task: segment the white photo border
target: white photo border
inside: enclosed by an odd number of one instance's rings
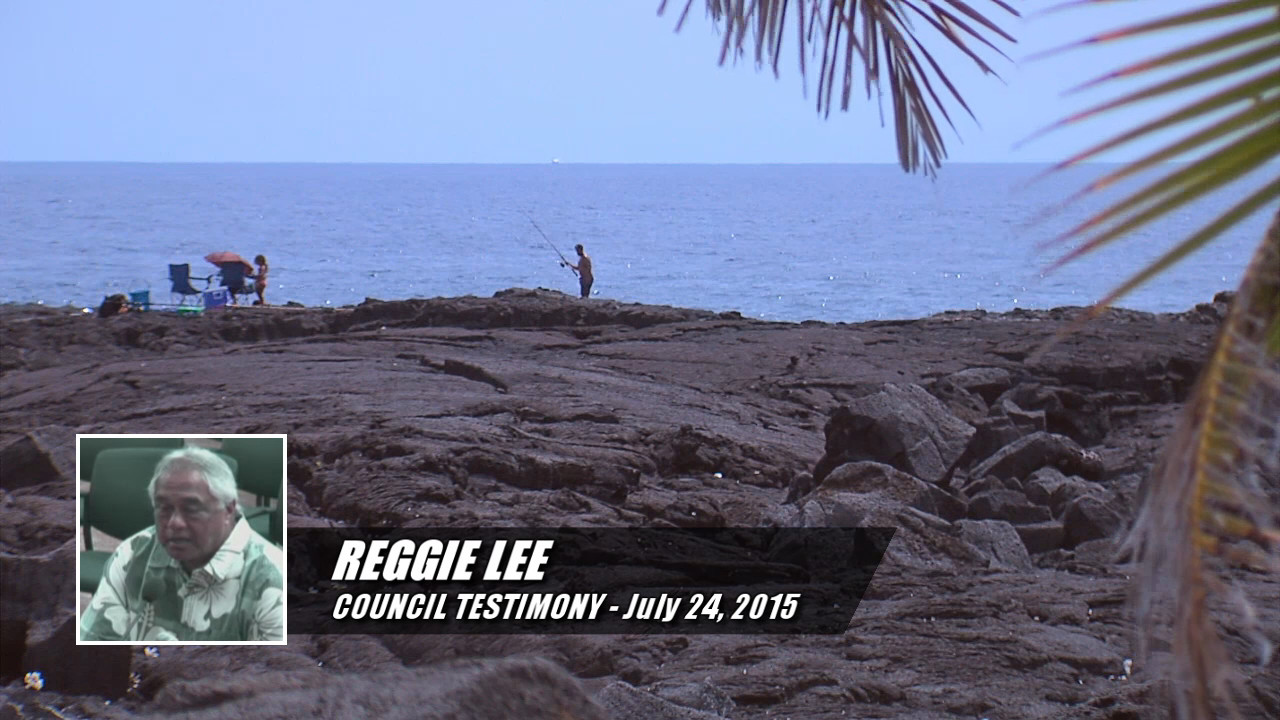
[[[217,433],[77,433],[75,441],[75,464],[74,483],[76,503],[74,532],[76,540],[75,567],[76,646],[120,645],[141,647],[238,645],[251,646],[284,646],[288,644],[288,517],[287,506],[288,484],[287,470],[288,452],[288,435],[283,433],[271,434]],[[276,641],[139,641],[128,640],[108,641],[86,641],[82,639],[79,623],[86,608],[81,607],[82,592],[78,589],[84,540],[82,533],[91,532],[91,528],[82,528],[81,494],[81,442],[82,438],[101,439],[183,439],[186,446],[186,440],[220,440],[226,438],[265,439],[281,439],[283,443],[283,452],[280,459],[282,483],[280,501],[282,517],[281,560],[284,585],[282,596],[283,610],[283,639]]]

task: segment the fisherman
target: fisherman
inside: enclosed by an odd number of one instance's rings
[[[563,263],[579,276],[581,295],[582,299],[589,297],[591,288],[593,283],[592,264],[591,259],[585,252],[582,244],[578,244],[574,246],[580,261],[576,264],[566,261]]]

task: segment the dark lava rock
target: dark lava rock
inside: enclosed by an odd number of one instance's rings
[[[876,493],[899,501],[906,505],[914,505],[929,496],[929,484],[921,480],[882,463],[864,462],[844,463],[830,473],[820,485],[821,491],[851,491],[857,493]]]
[[[1113,537],[1124,526],[1125,520],[1113,503],[1094,495],[1084,495],[1073,500],[1066,505],[1063,516],[1064,538],[1064,547],[1071,548],[1087,541]]]
[[[960,537],[987,555],[990,559],[989,566],[995,568],[1023,570],[1030,570],[1033,566],[1026,547],[1012,524],[1002,520],[960,520],[955,523],[960,532]]]
[[[62,472],[54,459],[53,455],[33,433],[27,433],[0,448],[0,488],[10,490],[62,480]]]
[[[975,429],[975,433],[958,465],[967,466],[989,457],[1002,448],[1008,446],[1032,431],[1020,427],[1010,418],[1004,415],[997,415],[976,419],[972,424]]]
[[[469,661],[411,669],[387,667],[376,672],[340,673],[305,671],[259,673],[236,684],[229,680],[212,678],[169,685],[155,703],[190,720],[216,720],[261,717],[335,719],[374,716],[391,720],[488,720],[494,718],[527,718],[531,720],[610,720],[608,715],[563,668],[545,659],[515,657]],[[174,717],[173,712],[153,717]]]
[[[1067,476],[1055,467],[1043,467],[1033,473],[1024,485],[1028,499],[1037,504],[1046,506],[1054,517],[1061,517],[1066,505],[1077,497],[1088,494],[1102,495],[1105,491],[1102,485],[1073,476]]]
[[[23,668],[23,657],[25,653],[27,631],[29,626],[29,621],[21,617],[0,617],[0,684],[6,684],[22,678],[26,672]]]
[[[39,620],[54,617],[62,606],[69,607],[78,587],[78,578],[74,575],[77,547],[74,540],[68,540],[56,549],[40,555],[22,555],[0,552],[0,613],[0,617]]]
[[[34,623],[28,628],[22,666],[26,672],[41,672],[46,690],[66,694],[88,694],[113,699],[121,697],[129,690],[132,654],[132,648],[122,645],[100,646],[76,646],[79,629],[78,618],[72,613],[67,613],[60,620]]]
[[[0,305],[0,449],[32,432],[67,479],[0,493],[0,550],[36,557],[74,538],[74,434],[212,429],[216,432],[289,433],[289,527],[648,526],[705,515],[732,527],[874,524],[896,528],[883,562],[845,635],[512,635],[291,636],[288,646],[163,647],[155,659],[131,649],[140,687],[108,707],[101,696],[21,690],[26,640],[73,632],[62,614],[32,621],[35,613],[70,609],[73,561],[54,585],[29,595],[4,578],[0,602],[16,598],[17,619],[0,614],[7,686],[0,687],[0,716],[21,704],[23,717],[42,717],[37,700],[69,717],[305,718],[577,717],[555,700],[592,698],[558,672],[520,674],[433,664],[461,658],[541,656],[588,680],[594,692],[620,680],[638,700],[667,699],[664,710],[718,713],[737,719],[856,717],[1146,718],[1169,714],[1156,667],[1140,665],[1134,678],[1111,680],[1131,651],[1125,599],[1132,586],[1106,538],[1037,553],[1070,542],[1062,524],[956,519],[958,493],[1022,489],[1040,502],[1054,499],[1044,468],[1090,479],[1044,454],[988,480],[972,467],[1017,443],[1069,426],[1081,398],[1112,419],[1111,430],[1094,448],[1108,461],[1105,493],[1094,487],[1073,501],[1072,529],[1083,538],[1095,496],[1126,518],[1137,493],[1120,487],[1126,472],[1144,476],[1174,428],[1175,405],[1216,337],[1213,317],[1107,311],[1036,362],[1024,361],[1079,314],[1077,310],[948,313],[919,320],[845,324],[761,322],[723,314],[629,305],[544,291],[515,291],[497,296],[369,303],[359,308],[240,308],[208,318],[131,312],[101,322],[74,309]],[[867,469],[845,488],[807,487],[802,476],[824,452],[819,416],[883,392],[886,383],[940,387],[945,378],[951,402],[930,401],[951,416],[989,404],[990,448],[953,463],[954,475],[943,484],[916,467],[910,441],[881,456],[873,446],[855,460],[894,459],[899,469]],[[1244,682],[1247,720],[1275,719],[1280,665],[1258,666],[1239,617],[1217,602],[1211,610]],[[1231,579],[1255,604],[1260,628],[1280,627],[1274,582],[1238,572]],[[1051,389],[1040,408],[1022,404],[1002,395],[1019,382]],[[484,707],[521,689],[529,691],[526,706]],[[790,481],[799,504],[782,504]],[[905,436],[934,442],[926,427]],[[86,650],[67,647],[62,662]],[[1087,441],[1088,426],[1068,431]],[[893,429],[877,418],[874,433]]]
[[[991,491],[1010,490],[1022,492],[1022,483],[1015,478],[1000,478],[993,475],[987,475],[971,481],[963,487],[967,498],[972,498],[982,493]]]
[[[939,516],[943,513],[954,514],[954,504],[944,501],[939,503],[935,492],[937,487],[884,464],[866,461],[843,464],[830,473],[821,485],[801,503],[800,524],[805,527],[852,527],[877,524],[879,518],[893,517],[905,508],[914,508],[931,516]]]
[[[1064,528],[1061,521],[1049,521],[1014,526],[1029,553],[1036,554],[1047,552],[1061,548],[1065,537]]]
[[[1037,385],[1032,383],[1023,383],[1003,393],[996,403],[1008,399],[1024,410],[1044,410],[1048,432],[1065,435],[1084,445],[1093,445],[1103,441],[1110,429],[1110,416],[1106,408],[1100,407],[1090,398],[1078,392],[1064,388]]]
[[[742,467],[747,464],[742,449],[732,442],[701,429],[688,425],[683,425],[675,429],[655,433],[645,441],[652,448],[651,453],[657,472],[663,476],[717,472],[733,467]]]
[[[927,484],[926,495],[917,499],[911,506],[917,509],[936,515],[944,520],[953,521],[966,517],[968,506],[966,499],[933,484]]]
[[[836,467],[844,463],[868,460],[885,463],[920,478],[935,481],[941,479],[960,457],[974,432],[973,427],[954,416],[939,400],[917,385],[899,385],[885,384],[880,392],[865,396],[835,410],[825,427],[826,452],[814,469],[813,476],[819,483]]]
[[[608,710],[611,720],[718,720],[726,716],[707,709],[700,709],[688,706],[659,695],[639,689],[625,682],[614,682],[602,689],[596,696],[596,700]],[[735,705],[732,698],[721,692],[724,702],[731,710]]]
[[[815,489],[817,485],[812,474],[808,472],[800,472],[794,476],[788,486],[788,491],[785,502],[790,503],[796,502],[807,495]]]
[[[704,680],[703,682],[687,684],[660,684],[653,689],[654,694],[677,705],[708,712],[719,718],[731,717],[735,704],[732,698],[723,690]],[[603,699],[598,694],[597,699]]]
[[[1028,434],[1032,432],[1046,431],[1048,426],[1045,412],[1041,410],[1028,410],[1021,407],[1009,399],[1002,399],[992,406],[991,415],[995,417],[1007,417],[1014,425],[1023,430]]]
[[[76,596],[78,583],[75,574],[76,543],[72,540],[43,555],[16,555],[0,552],[0,619],[4,619],[3,663],[4,680],[11,680],[32,671],[42,672],[47,690],[67,694],[92,694],[114,699],[123,696],[128,689],[131,652],[127,646],[75,646],[79,626],[70,605]]]
[[[951,384],[979,396],[988,404],[992,403],[1004,392],[1012,386],[1013,382],[1011,373],[1003,368],[987,367],[970,368],[948,375],[945,379]]]
[[[1043,411],[1024,411],[1011,401],[1006,399],[991,407],[989,415],[972,421],[975,432],[962,456],[955,464],[959,467],[970,467],[975,463],[989,457],[1002,448],[1025,436],[1045,430],[1046,425]]]
[[[986,402],[979,396],[951,382],[949,378],[941,378],[926,386],[929,393],[940,400],[952,414],[961,420],[971,424],[987,415],[989,408]]]
[[[1101,458],[1095,454],[1084,450],[1069,437],[1048,433],[1034,433],[1007,446],[974,468],[972,474],[978,478],[989,474],[1002,478],[1011,478],[1025,479],[1034,471],[1046,466],[1053,466],[1068,474],[1079,475],[1088,479],[1095,479],[1101,476],[1104,470]]]
[[[39,494],[39,487],[12,493],[0,492],[0,513],[4,514],[5,520],[0,525],[0,552],[45,553],[68,541],[74,535],[75,515],[75,506],[71,499],[53,496],[53,492]],[[69,493],[73,490],[69,484],[58,483],[47,487]]]
[[[1051,520],[1049,509],[1030,502],[1025,494],[1019,491],[1007,489],[985,491],[972,497],[968,504],[968,517],[977,520],[990,519],[1005,520],[1014,525],[1030,524]]]

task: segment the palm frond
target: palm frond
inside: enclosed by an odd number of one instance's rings
[[[1078,247],[1062,256],[1055,266],[1089,253],[1214,192],[1256,183],[1229,212],[1202,227],[1092,307],[1092,317],[1147,280],[1225,232],[1240,221],[1280,200],[1280,182],[1249,179],[1256,173],[1269,171],[1268,164],[1280,156],[1280,4],[1276,0],[1229,0],[1091,37],[1051,52],[1113,42],[1172,28],[1193,29],[1236,17],[1242,26],[1100,76],[1076,89],[1090,88],[1191,64],[1191,69],[1069,116],[1029,138],[1146,101],[1189,92],[1195,99],[1178,109],[1085,149],[1051,168],[1048,173],[1098,158],[1101,154],[1167,131],[1181,130],[1181,135],[1145,156],[1085,186],[1072,201],[1164,163],[1187,159],[1190,164],[1167,171],[1164,176],[1094,214],[1048,244],[1081,241]],[[1105,0],[1087,0],[1072,5],[1091,5]]]
[[[1141,510],[1126,544],[1140,562],[1135,592],[1143,655],[1160,609],[1173,604],[1174,696],[1182,717],[1197,720],[1219,717],[1215,709],[1222,706],[1235,716],[1235,699],[1239,697],[1240,680],[1208,612],[1211,597],[1231,598],[1230,587],[1211,569],[1218,561],[1280,573],[1280,527],[1266,495],[1266,482],[1280,486],[1280,441],[1276,427],[1280,404],[1280,216],[1278,212],[1249,266],[1207,364],[1156,469]],[[1253,628],[1259,662],[1267,663],[1271,650],[1264,635]],[[1254,616],[1246,603],[1241,605],[1245,619]]]
[[[1241,594],[1217,572],[1223,563],[1280,573],[1280,521],[1262,485],[1280,482],[1280,225],[1278,212],[1247,269],[1205,368],[1156,469],[1126,545],[1140,564],[1134,588],[1143,656],[1162,609],[1172,607],[1173,699],[1181,719],[1209,720],[1224,710],[1236,718],[1243,685],[1209,612],[1212,598],[1234,599],[1246,623],[1256,616]],[[1235,202],[1095,304],[1089,318],[1253,214],[1273,207],[1280,196],[1280,179],[1268,163],[1280,156],[1280,8],[1278,0],[1229,0],[1085,39],[1065,49],[1111,42],[1173,28],[1195,29],[1235,17],[1243,26],[1119,69],[1079,86],[1079,90],[1190,65],[1191,69],[1072,115],[1042,132],[1046,132],[1152,99],[1186,92],[1195,98],[1186,105],[1086,149],[1054,167],[1051,172],[1092,160],[1107,151],[1174,129],[1183,133],[1154,151],[1090,183],[1070,200],[1076,200],[1167,162],[1191,160],[1092,215],[1051,242],[1081,241],[1080,247],[1063,255],[1058,264],[1069,262],[1197,200],[1230,188]],[[1265,663],[1271,651],[1265,637],[1253,627],[1259,658]],[[1103,0],[1085,0],[1072,5],[1089,5]]]
[[[985,14],[962,0],[706,0],[707,12],[718,26],[723,23],[720,62],[744,56],[747,42],[753,43],[756,66],[770,64],[776,76],[789,16],[797,28],[800,74],[807,76],[807,59],[817,60],[816,111],[827,117],[836,105],[835,90],[840,87],[839,108],[847,111],[859,84],[869,99],[887,85],[900,164],[907,171],[934,175],[948,152],[939,125],[939,118],[956,131],[950,110],[959,108],[971,117],[975,116],[944,68],[948,62],[938,59],[938,49],[944,46],[952,48],[986,74],[995,74],[989,59],[1008,58],[999,46],[1016,41],[993,16],[1018,17],[1018,12],[1003,0],[983,0],[992,6]],[[934,34],[925,43],[917,32],[917,21]],[[687,0],[676,29],[682,26],[694,0]],[[658,9],[660,14],[667,8],[664,0]]]

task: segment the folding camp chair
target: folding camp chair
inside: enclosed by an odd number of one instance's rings
[[[204,289],[197,289],[192,284],[193,279],[204,281],[207,290],[212,280],[212,275],[202,278],[192,278],[190,274],[190,264],[169,264],[169,275],[171,282],[171,294],[181,296],[178,306],[196,305],[200,303],[201,295]]]
[[[254,293],[253,283],[248,282],[248,273],[247,268],[239,263],[224,263],[220,265],[221,285],[226,288],[233,296],[240,295],[249,295]]]

